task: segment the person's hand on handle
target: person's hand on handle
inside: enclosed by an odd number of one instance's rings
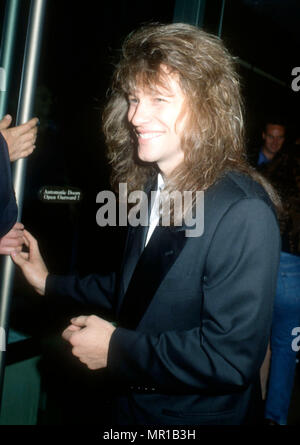
[[[15,264],[19,266],[28,282],[33,286],[37,293],[41,295],[45,295],[45,289],[46,279],[49,273],[41,255],[39,249],[37,241],[27,230],[24,230],[24,237],[25,243],[29,250],[29,252],[16,252],[11,254],[11,257]]]
[[[10,160],[12,162],[22,158],[25,158],[31,154],[35,148],[35,144],[37,135],[37,126],[39,121],[38,118],[33,118],[27,122],[18,126],[14,127],[10,127],[12,121],[12,117],[10,115],[6,115],[0,122],[0,131],[5,139],[7,144]]]
[[[24,227],[22,223],[16,223],[10,231],[0,239],[0,255],[9,255],[13,253],[17,253],[22,251],[22,246],[24,243],[23,231]]]

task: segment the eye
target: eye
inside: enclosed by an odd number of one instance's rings
[[[138,99],[137,98],[133,96],[129,96],[128,99],[128,103],[131,104],[136,104],[138,103]]]
[[[159,105],[167,102],[165,98],[163,97],[157,96],[159,97],[153,97],[153,104],[155,105]]]

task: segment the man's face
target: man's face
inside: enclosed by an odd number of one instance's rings
[[[276,154],[281,148],[284,142],[285,138],[285,127],[281,125],[278,125],[268,124],[262,136],[264,141],[264,145],[263,148],[266,153],[272,155],[272,156]]]
[[[144,89],[138,86],[129,96],[128,120],[134,128],[138,141],[138,155],[141,160],[147,162],[156,162],[159,168],[163,174],[167,175],[183,161],[184,154],[181,148],[181,137],[184,125],[185,107],[185,97],[178,82],[176,75],[172,74],[167,74],[166,89],[158,88],[155,90]]]

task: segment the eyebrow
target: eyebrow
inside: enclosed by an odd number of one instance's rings
[[[157,95],[167,97],[174,97],[175,95],[176,94],[172,94],[167,90],[163,91],[157,90],[149,90],[149,94],[153,96]],[[145,92],[145,90],[136,90],[127,93],[127,96],[136,96],[143,92]]]

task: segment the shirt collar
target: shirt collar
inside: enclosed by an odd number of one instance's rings
[[[158,173],[157,180],[157,188],[158,190],[162,190],[164,187],[165,183],[163,178],[161,174],[162,173]]]

